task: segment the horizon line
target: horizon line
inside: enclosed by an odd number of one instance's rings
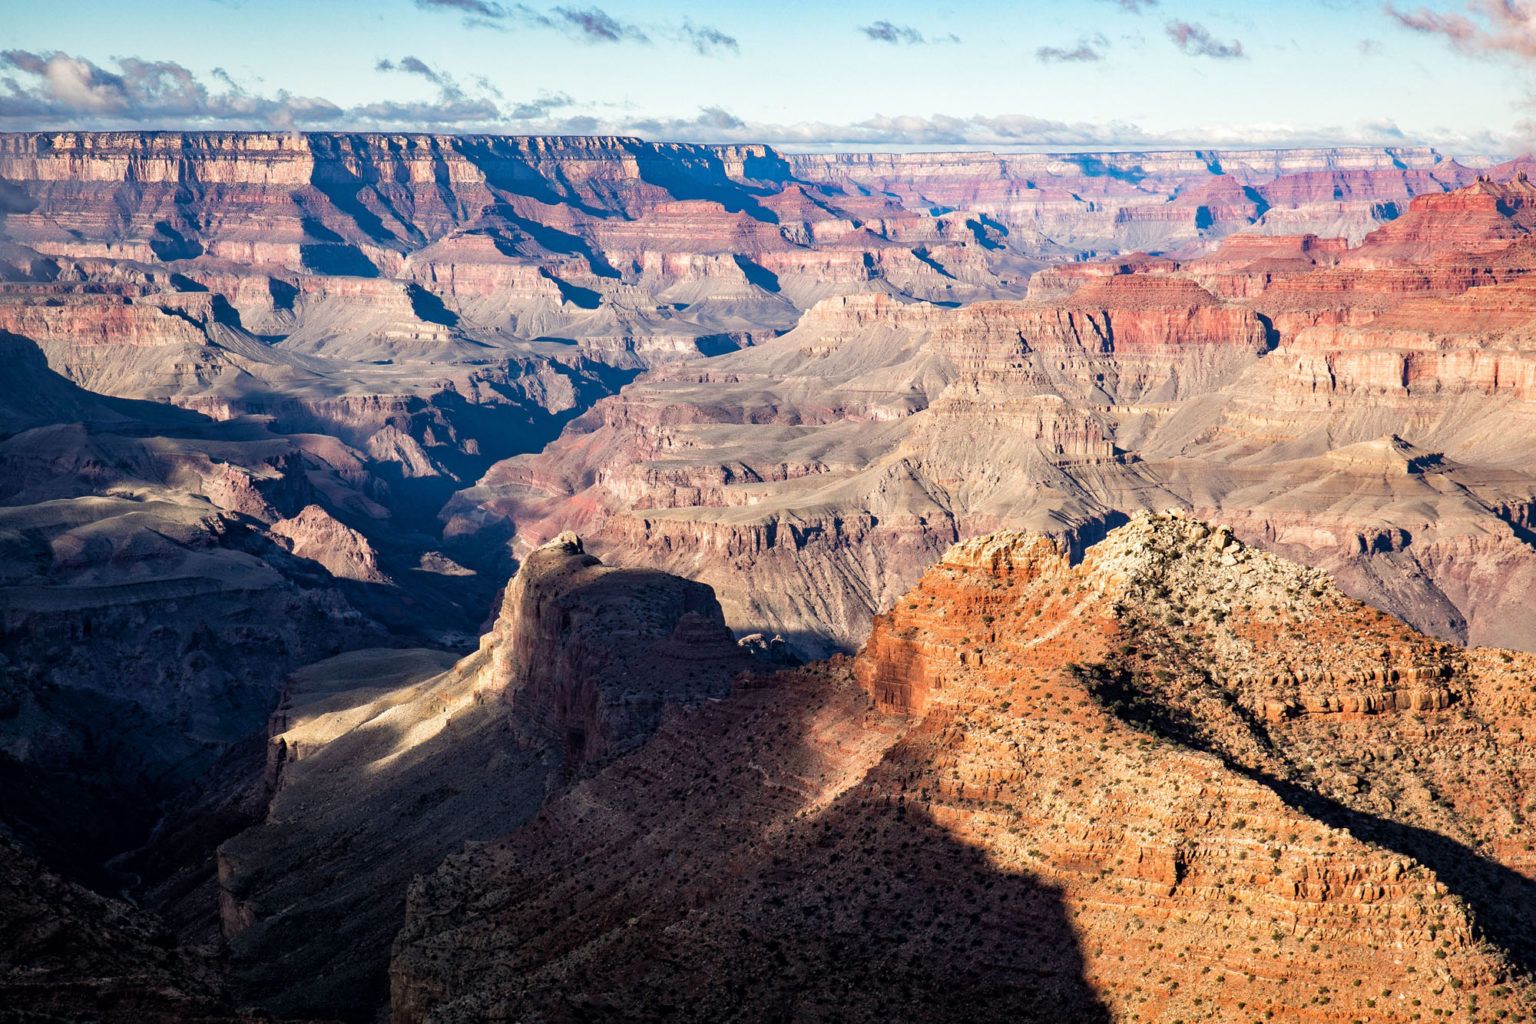
[[[893,154],[1105,155],[1110,156],[1185,153],[1226,153],[1230,154],[1370,150],[1389,153],[1410,151],[1427,152],[1457,162],[1464,159],[1512,161],[1530,153],[1457,153],[1453,148],[1430,142],[1346,142],[1273,145],[1235,143],[1108,147],[1039,144],[995,145],[980,143],[901,143],[836,140],[820,143],[664,138],[617,132],[515,132],[444,130],[425,128],[174,128],[88,128],[56,126],[29,128],[0,128],[0,138],[43,135],[206,136],[315,137],[335,136],[576,140],[610,140],[661,146],[689,146],[719,149],[765,148],[790,155]]]

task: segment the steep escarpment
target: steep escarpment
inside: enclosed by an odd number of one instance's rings
[[[268,764],[276,789],[265,822],[224,843],[218,851],[220,917],[244,997],[285,1015],[368,1019],[383,1000],[388,945],[401,924],[406,885],[469,840],[488,839],[531,817],[552,793],[645,741],[672,705],[692,705],[726,694],[732,677],[754,666],[753,654],[736,644],[708,587],[650,570],[603,566],[570,534],[532,552],[508,586],[495,624],[475,653],[454,664],[442,651],[355,651],[302,670],[273,719]]]
[[[58,260],[108,259],[141,265],[171,264],[227,301],[229,308],[260,333],[280,333],[312,291],[306,280],[372,280],[428,311],[539,336],[591,310],[608,331],[666,332],[684,344],[734,330],[760,330],[793,322],[793,308],[834,284],[850,291],[877,285],[885,277],[960,297],[1002,286],[990,269],[1012,246],[981,247],[962,223],[879,195],[851,194],[791,176],[783,158],[762,146],[727,148],[647,143],[636,139],[334,134],[35,133],[5,136],[0,151],[0,175],[17,192],[19,209],[5,220],[9,239]],[[583,331],[599,343],[604,327]]]
[[[809,312],[796,330],[768,345],[713,360],[703,372],[659,372],[599,405],[542,454],[504,462],[447,507],[448,533],[472,536],[485,520],[512,519],[528,543],[574,520],[603,551],[656,553],[670,569],[714,584],[735,622],[769,625],[813,651],[857,645],[873,612],[888,605],[956,538],[1015,523],[1054,532],[1076,544],[1096,538],[1120,510],[1177,500],[1140,466],[1126,437],[1152,410],[1222,386],[1269,351],[1267,329],[1254,312],[1226,305],[1192,282],[1114,278],[1098,291],[1056,303],[976,303],[958,311],[867,296],[825,301]]]
[[[1531,571],[1532,551],[1524,522],[1533,492],[1530,462],[1520,441],[1531,421],[1526,343],[1531,321],[1531,184],[1519,177],[1506,182],[1481,181],[1461,192],[1417,201],[1404,217],[1356,247],[1281,265],[1233,260],[1218,271],[1228,281],[1245,280],[1246,302],[1276,324],[1279,344],[1270,357],[1183,422],[1175,416],[1148,440],[1148,451],[1196,461],[1169,469],[1187,481],[1180,489],[1198,509],[1217,510],[1251,539],[1273,538],[1278,549],[1336,571],[1351,591],[1444,636],[1531,648],[1528,621],[1519,607],[1489,590],[1477,565],[1497,566],[1499,579],[1520,580]],[[1185,271],[1221,290],[1197,261]]]
[[[958,544],[885,616],[858,657],[773,677],[665,725],[648,746],[579,785],[509,837],[465,850],[414,886],[391,969],[394,1020],[445,1022],[511,1015],[759,1019],[764,1006],[788,1019],[1085,1020],[1134,1019],[1518,1019],[1533,1012],[1530,939],[1519,923],[1534,898],[1520,782],[1533,770],[1522,739],[1532,723],[1529,655],[1453,649],[1344,596],[1322,575],[1252,550],[1226,530],[1174,515],[1139,515],[1076,560],[1043,535],[1002,533]]]
[[[378,612],[371,583],[331,574],[323,540],[296,555],[282,548],[277,524],[307,505],[314,516],[364,519],[376,507],[360,489],[355,458],[341,446],[221,428],[201,417],[146,403],[107,399],[80,390],[46,369],[33,347],[17,344],[7,348],[28,402],[0,444],[0,708],[0,760],[11,794],[0,817],[8,833],[73,876],[103,882],[103,861],[144,842],[166,805],[230,749],[262,727],[288,670],[350,646],[385,642],[387,616]],[[442,628],[446,600],[420,605],[418,629]]]
[[[262,729],[289,671],[325,656],[386,643],[472,648],[497,584],[512,567],[494,530],[481,545],[445,553],[435,516],[441,502],[496,460],[540,448],[563,424],[649,365],[752,345],[794,322],[793,275],[818,278],[841,266],[858,287],[876,287],[887,243],[795,193],[772,210],[775,171],[760,149],[736,153],[614,139],[477,139],[332,135],[59,132],[0,137],[0,175],[7,199],[0,246],[0,337],[8,370],[0,384],[0,542],[7,555],[0,585],[3,771],[21,797],[5,805],[4,825],[51,864],[104,886],[159,882],[108,862],[122,853],[164,864],[163,849],[139,850],[165,814],[205,854],[239,821],[185,822],[186,801],[242,805],[241,796],[192,792]],[[797,211],[821,223],[835,253],[793,272],[757,261],[814,247],[810,227],[781,234],[780,219]],[[912,273],[930,273],[944,295],[952,284],[900,247]],[[979,295],[993,293],[985,267],[972,267]],[[891,200],[874,199],[889,221],[905,215]],[[238,792],[258,779],[227,780]]]
[[[395,277],[412,254],[477,225],[511,254],[545,252],[556,266],[601,274],[664,256],[662,236],[621,223],[597,224],[607,214],[682,228],[681,216],[711,204],[727,217],[704,223],[736,234],[735,249],[751,259],[754,237],[783,253],[774,238],[825,245],[839,235],[882,237],[913,246],[958,246],[969,240],[1045,254],[1053,250],[1165,248],[1279,216],[1290,233],[1308,223],[1365,225],[1392,215],[1392,205],[1468,183],[1474,173],[1430,149],[1342,149],[1234,152],[1015,154],[970,153],[783,155],[763,146],[722,147],[650,143],[623,137],[533,137],[334,133],[133,133],[47,132],[0,136],[0,176],[16,189],[6,228],[15,241],[66,256],[103,256],[152,262],[210,257],[240,264],[272,264],[326,273],[359,271]],[[844,205],[861,216],[839,220],[826,212]]]
[[[449,534],[472,538],[487,523],[510,518],[531,544],[576,519],[599,551],[661,550],[668,566],[714,583],[734,621],[779,629],[811,651],[855,647],[873,614],[889,605],[951,541],[1003,527],[1052,532],[1079,546],[1134,510],[1178,505],[1227,519],[1245,538],[1336,573],[1349,591],[1446,638],[1531,648],[1536,639],[1523,608],[1475,575],[1479,559],[1501,566],[1501,578],[1524,579],[1536,564],[1525,523],[1536,489],[1526,438],[1531,425],[1526,344],[1532,325],[1531,183],[1519,177],[1416,199],[1402,217],[1353,246],[1339,239],[1237,235],[1195,259],[1139,256],[1053,266],[1033,275],[1027,300],[974,302],[958,310],[871,294],[826,300],[807,312],[794,331],[756,349],[650,375],[576,420],[542,453],[502,462],[445,508]]]
[[[805,308],[828,295],[867,292],[958,302],[1020,293],[1041,251],[971,234],[960,217],[793,178],[780,157],[763,147],[722,148],[651,144],[624,138],[537,138],[333,134],[56,132],[0,135],[0,175],[9,196],[0,255],[0,329],[36,346],[56,374],[94,393],[182,406],[222,421],[260,418],[279,433],[325,433],[364,453],[373,498],[407,529],[434,532],[433,514],[452,491],[473,483],[495,460],[542,448],[569,420],[649,366],[696,360],[758,344],[792,327]],[[455,553],[480,568],[508,569],[493,545]]]

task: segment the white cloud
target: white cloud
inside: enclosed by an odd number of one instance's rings
[[[1509,153],[1511,140],[1448,128],[1412,131],[1389,121],[1342,126],[1275,124],[1194,125],[1182,130],[1152,130],[1127,121],[1069,122],[1027,114],[884,114],[848,121],[757,122],[715,105],[685,115],[659,116],[579,101],[563,93],[544,93],[528,99],[507,100],[488,84],[471,79],[473,92],[446,72],[411,56],[380,60],[380,71],[410,75],[437,86],[437,97],[421,101],[382,100],[346,107],[322,97],[254,93],[215,70],[211,87],[179,64],[124,58],[108,69],[76,55],[0,50],[0,126],[16,129],[322,129],[635,135],[656,140],[713,143],[759,142],[790,149],[905,148],[979,148],[1089,151],[1123,149],[1435,144],[1454,152]]]

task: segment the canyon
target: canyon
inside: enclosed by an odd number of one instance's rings
[[[1536,559],[1532,405],[1536,196],[1525,159],[1473,169],[1429,148],[1081,153],[797,153],[624,138],[254,132],[0,133],[0,780],[0,930],[15,938],[0,996],[28,1012],[220,1020],[255,1011],[293,1020],[701,1019],[877,1019],[916,1006],[930,1019],[1233,1019],[1265,1007],[1321,1021],[1531,1013],[1533,952],[1518,923],[1533,872],[1523,796]],[[57,932],[96,951],[78,977],[50,943]]]
[[[1335,573],[1351,592],[1430,632],[1462,641],[1531,648],[1536,632],[1511,580],[1532,578],[1528,515],[1536,496],[1526,436],[1532,420],[1528,391],[1531,184],[1518,169],[1504,182],[1482,179],[1456,192],[1424,197],[1355,246],[1314,237],[1232,235],[1203,255],[1057,264],[1035,273],[1024,300],[978,301],[955,309],[871,293],[821,301],[775,344],[652,372],[574,421],[544,451],[503,461],[447,505],[448,531],[472,536],[488,510],[516,522],[526,544],[558,528],[578,528],[597,551],[652,560],[721,589],[730,617],[777,630],[817,655],[855,647],[875,613],[889,606],[951,542],[997,529],[1022,527],[1059,534],[1080,548],[1132,511],[1177,506],[1231,522],[1243,537]]]

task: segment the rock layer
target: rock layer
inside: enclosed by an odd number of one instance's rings
[[[227,1024],[248,1019],[235,1011],[219,978],[213,957],[176,948],[174,936],[163,924],[121,901],[108,899],[54,875],[7,843],[0,843],[0,1014],[9,1020],[134,1020],[154,1024],[186,1023]]]
[[[731,626],[785,633],[803,653],[849,648],[953,540],[1005,526],[1031,526],[1078,553],[1132,509],[1176,503],[1222,512],[1242,534],[1335,570],[1351,589],[1448,636],[1526,643],[1535,625],[1480,568],[1495,564],[1512,587],[1532,574],[1525,426],[1529,185],[1487,181],[1431,150],[1037,155],[932,154],[788,157],[765,147],[659,145],[633,140],[340,134],[43,132],[0,136],[0,642],[0,771],[9,792],[0,825],[56,870],[141,897],[199,942],[216,929],[213,851],[279,785],[271,821],[225,846],[222,916],[252,992],[294,1008],[373,999],[402,880],[469,836],[503,828],[655,729],[668,702],[705,700],[741,655],[697,586],[616,574],[539,545],[575,526],[611,562],[667,568],[716,587]],[[381,643],[471,650],[495,586],[512,570],[508,539],[528,562],[559,561],[546,593],[524,567],[481,654],[450,670],[448,653],[356,654]],[[291,729],[283,711],[264,777],[259,734],[290,671],[336,653]],[[457,731],[482,776],[461,780],[452,761]],[[793,661],[780,643],[752,642],[757,661]],[[325,785],[343,776],[369,798],[348,804]],[[959,854],[936,846],[932,871]],[[1478,426],[1490,410],[1512,427]]]
[[[1452,648],[1345,597],[1321,575],[1251,549],[1222,529],[1177,516],[1139,514],[1075,561],[1044,535],[1001,533],[958,544],[885,616],[858,657],[775,677],[665,724],[651,744],[570,791],[512,836],[463,851],[413,887],[391,974],[396,1022],[670,1016],[682,1020],[831,1020],[1291,1019],[1301,1021],[1523,1018],[1536,1009],[1527,915],[1536,893],[1522,793],[1533,769],[1524,738],[1532,726],[1531,656]]]
[[[486,521],[512,520],[529,544],[577,521],[595,549],[628,557],[658,552],[665,566],[715,584],[734,623],[780,630],[811,653],[857,646],[873,614],[887,607],[952,541],[1007,526],[1049,531],[1078,546],[1135,510],[1179,505],[1230,520],[1244,537],[1336,573],[1351,592],[1446,638],[1536,648],[1532,621],[1513,593],[1478,579],[1477,560],[1499,565],[1500,580],[1526,579],[1536,565],[1525,522],[1536,497],[1526,345],[1536,313],[1530,299],[1532,184],[1520,177],[1416,199],[1405,215],[1352,247],[1340,241],[1232,235],[1210,254],[1186,260],[1144,257],[1053,266],[1033,276],[1028,300],[974,302],[956,310],[874,294],[828,299],[809,310],[792,332],[754,349],[651,373],[578,419],[545,451],[500,463],[445,508],[448,533],[472,538]]]

